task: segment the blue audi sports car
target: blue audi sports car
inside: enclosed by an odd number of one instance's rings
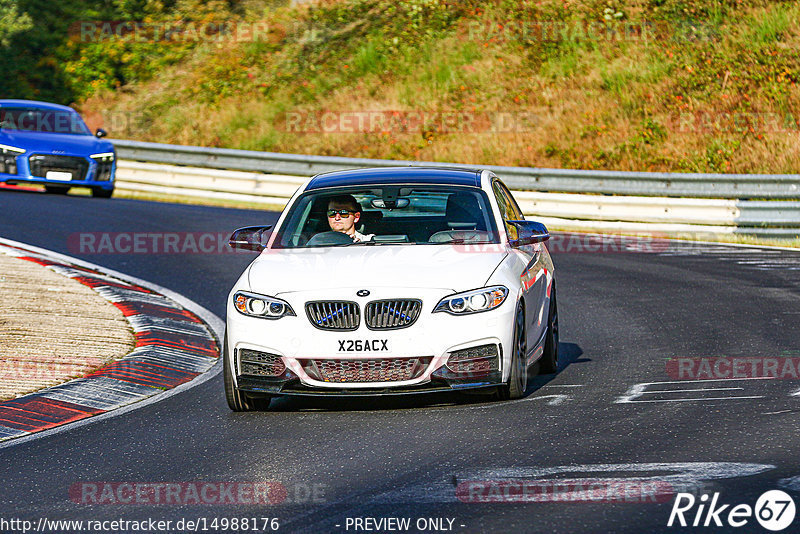
[[[107,133],[99,128],[93,135],[76,111],[69,107],[42,102],[21,100],[0,100],[0,183],[44,185],[46,192],[64,194],[72,187],[89,187],[94,197],[109,198],[113,195],[116,164],[116,155],[112,143],[102,139]]]

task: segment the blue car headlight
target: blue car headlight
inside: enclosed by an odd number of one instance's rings
[[[0,144],[0,172],[7,174],[17,174],[18,171],[16,161],[16,157],[26,152],[26,149]]]
[[[248,316],[269,319],[279,319],[286,316],[296,316],[295,312],[287,302],[277,298],[268,296],[239,291],[233,295],[233,303],[236,309],[241,313]]]
[[[90,158],[96,162],[95,180],[100,181],[110,181],[113,167],[116,156],[115,152],[107,152],[105,153],[101,153],[90,155]]]
[[[17,155],[22,154],[26,152],[26,150],[22,148],[10,146],[8,145],[0,144],[0,150],[4,153],[8,152]]]
[[[506,287],[498,285],[470,291],[453,294],[442,299],[434,308],[433,312],[444,312],[453,315],[463,315],[488,311],[496,308],[502,304],[506,298],[509,292]]]

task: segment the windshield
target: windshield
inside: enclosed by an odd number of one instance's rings
[[[43,109],[39,108],[7,108],[0,108],[0,127],[4,130],[13,130],[33,132],[56,133],[88,135],[92,134],[78,113],[73,111]]]
[[[278,232],[273,248],[294,248],[332,246],[398,244],[499,243],[497,232],[486,195],[478,188],[436,186],[395,185],[388,187],[327,189],[304,194],[296,201]]]

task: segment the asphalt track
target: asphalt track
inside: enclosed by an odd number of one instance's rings
[[[719,503],[753,505],[764,491],[784,488],[800,506],[799,379],[690,381],[676,379],[667,362],[671,358],[800,356],[800,253],[706,245],[685,245],[639,251],[611,245],[605,253],[575,242],[569,251],[554,251],[558,281],[562,361],[559,373],[535,378],[523,400],[505,404],[440,396],[370,400],[280,400],[269,413],[233,414],[224,403],[221,375],[187,391],[129,413],[0,450],[0,520],[82,520],[207,519],[208,532],[213,518],[278,518],[281,532],[358,532],[391,530],[356,528],[355,518],[411,518],[410,532],[417,532],[417,519],[443,519],[438,531],[469,532],[680,532],[667,526],[676,491],[719,496]],[[206,232],[226,234],[235,227],[274,222],[275,213],[112,199],[108,200],[4,190],[0,192],[0,236],[61,252],[162,285],[187,297],[224,319],[226,294],[252,256],[223,253],[153,254],[90,254],[75,248],[77,234],[89,232],[159,233]],[[242,482],[272,480],[286,488],[287,497],[280,505],[216,504],[79,504],[70,499],[70,489],[85,482],[177,483],[198,481]],[[506,488],[536,480],[542,489],[571,479],[570,503],[539,496],[540,502],[481,502],[481,492],[464,494],[464,488]],[[607,489],[605,499],[585,498],[580,482],[623,481],[629,498]],[[745,529],[689,528],[684,530],[767,532],[751,517]],[[635,491],[655,482],[659,495]],[[507,501],[516,499],[509,491],[492,494]],[[799,518],[784,532],[800,532]],[[426,521],[423,531],[432,532],[438,523]],[[685,517],[693,522],[697,505]],[[7,525],[0,532],[20,532]]]

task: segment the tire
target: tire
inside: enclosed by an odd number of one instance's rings
[[[227,333],[224,340],[223,353],[223,375],[225,394],[228,405],[231,410],[235,412],[245,412],[261,410],[266,410],[269,406],[271,398],[267,397],[261,397],[257,398],[249,397],[239,392],[234,385],[231,370],[230,372],[231,360],[228,350]]]
[[[558,325],[558,311],[556,295],[556,288],[554,283],[552,289],[548,317],[547,331],[543,353],[540,363],[539,370],[540,374],[549,374],[556,373],[558,369],[559,336]]]
[[[527,388],[527,375],[526,354],[527,350],[525,317],[523,304],[520,302],[515,317],[511,363],[511,369],[507,381],[502,385],[498,387],[498,398],[501,400],[508,400],[521,398],[524,394]]]
[[[49,194],[53,194],[66,195],[70,188],[68,187],[46,185],[44,185],[45,193]]]
[[[92,197],[97,198],[111,198],[114,192],[114,189],[92,188],[91,191]]]

